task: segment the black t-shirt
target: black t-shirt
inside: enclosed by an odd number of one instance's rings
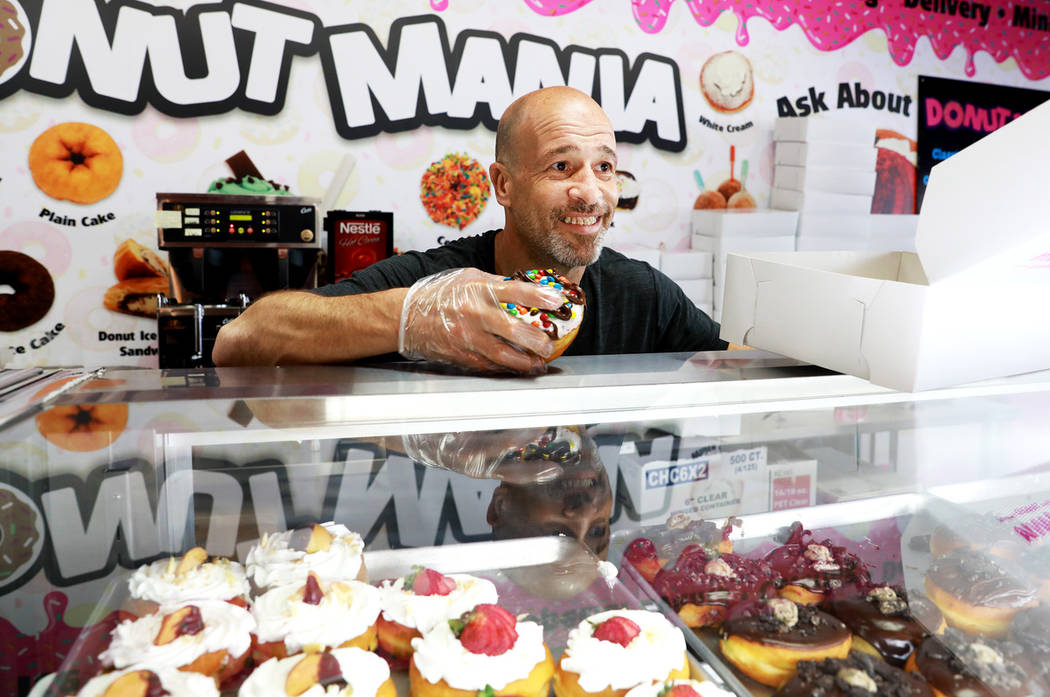
[[[694,305],[671,279],[642,261],[630,259],[605,247],[597,262],[587,267],[580,283],[587,300],[583,321],[576,338],[564,355],[583,355],[676,352],[726,349],[728,344],[719,338],[719,325]],[[398,287],[409,287],[421,278],[449,269],[472,267],[495,274],[494,242],[497,231],[489,231],[482,234],[458,239],[425,252],[412,251],[384,260],[357,272],[349,279],[316,289],[316,293],[331,297],[373,292]]]

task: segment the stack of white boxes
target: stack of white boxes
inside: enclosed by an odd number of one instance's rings
[[[714,313],[713,300],[714,283],[713,278],[713,254],[709,251],[682,251],[676,252],[660,251],[660,264],[658,268],[680,286],[686,295],[697,307],[710,316]]]
[[[820,118],[780,117],[775,124],[774,180],[771,201],[771,208],[798,212],[797,250],[863,250],[869,248],[871,236],[871,207],[877,174],[876,169],[875,127],[871,123],[827,117]]]
[[[732,252],[795,251],[795,233],[798,216],[797,212],[759,209],[727,209],[723,210],[693,210],[691,220],[691,247],[694,252],[711,252],[713,265],[712,292],[712,310],[710,314],[716,321],[720,321],[723,300],[726,262],[727,255]]]

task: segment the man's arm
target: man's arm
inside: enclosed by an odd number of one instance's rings
[[[250,305],[240,316],[220,329],[213,351],[213,360],[217,366],[297,364],[308,363],[341,363],[397,351],[399,325],[403,300],[408,288],[394,288],[372,293],[334,297],[327,297],[303,291],[286,291],[269,294]]]

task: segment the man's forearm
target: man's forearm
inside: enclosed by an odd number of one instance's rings
[[[265,296],[251,305],[235,320],[220,329],[213,352],[213,360],[218,366],[320,363],[341,363],[396,351],[401,307],[407,289],[399,288],[373,293],[340,297],[325,297],[302,291],[286,291]]]

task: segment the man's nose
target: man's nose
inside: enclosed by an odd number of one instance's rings
[[[578,201],[588,206],[599,205],[602,201],[602,195],[601,182],[595,174],[590,168],[581,168],[571,180],[569,190],[569,195],[574,201]]]

